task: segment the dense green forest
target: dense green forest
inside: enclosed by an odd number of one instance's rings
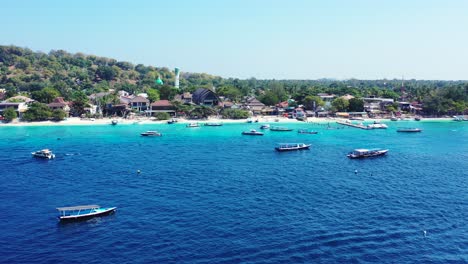
[[[204,88],[215,89],[216,93],[235,102],[240,102],[246,96],[255,96],[265,104],[272,105],[290,98],[301,104],[308,105],[315,100],[316,93],[328,93],[338,95],[350,94],[356,97],[383,97],[412,102],[416,101],[423,104],[424,112],[429,115],[459,114],[468,112],[468,81],[396,80],[359,80],[355,79],[343,80],[322,79],[318,80],[268,80],[224,78],[203,73],[194,73],[182,72],[180,78],[180,90],[173,88],[175,74],[170,68],[148,66],[101,57],[79,53],[72,54],[62,50],[53,50],[48,53],[36,52],[29,49],[12,46],[0,46],[0,89],[6,89],[6,98],[19,94],[25,94],[43,103],[48,103],[58,96],[62,96],[67,100],[75,100],[82,101],[87,95],[112,89],[117,90],[124,90],[131,93],[147,92],[153,100],[160,99],[172,99],[176,94],[187,91],[191,92],[198,88]],[[160,86],[155,81],[159,76],[165,84]]]

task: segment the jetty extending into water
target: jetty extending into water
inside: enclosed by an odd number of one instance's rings
[[[349,122],[337,121],[336,123],[347,126],[351,127],[358,128],[366,130],[372,129],[367,126],[360,124],[354,124]]]

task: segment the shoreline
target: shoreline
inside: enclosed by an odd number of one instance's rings
[[[129,119],[113,118],[93,119],[83,119],[75,117],[71,117],[59,122],[49,121],[23,122],[19,121],[7,123],[0,123],[0,127],[47,126],[90,126],[111,125],[112,120],[117,120],[119,125],[132,125],[139,124],[143,125],[152,124],[167,124],[167,120],[155,120],[148,118]],[[260,117],[256,118],[249,118],[252,120],[258,120],[258,123],[326,123],[349,120],[350,119],[336,118],[318,118],[316,117],[310,118],[306,121],[299,121],[299,120],[282,117]],[[215,122],[224,123],[247,123],[247,119],[229,119],[211,118],[200,120],[192,120],[181,118],[177,118],[178,122],[182,124]],[[358,120],[353,120],[350,122],[372,122],[376,121],[383,122],[392,122],[396,123],[410,121],[415,121],[413,120],[408,120],[392,121],[388,119],[373,119],[369,118],[362,121]],[[425,118],[418,122],[441,122],[452,121],[452,118]]]

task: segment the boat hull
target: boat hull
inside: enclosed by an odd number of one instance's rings
[[[262,136],[265,134],[261,133],[257,133],[243,132],[242,135],[258,136]]]
[[[363,155],[348,154],[347,157],[353,159],[359,159],[375,157],[384,156],[386,155],[388,151],[380,151],[375,153]]]
[[[90,219],[95,217],[99,217],[109,215],[115,212],[116,211],[116,207],[111,207],[113,208],[107,208],[104,210],[98,212],[88,213],[90,214],[77,215],[63,216],[59,216],[59,220],[62,222],[81,221]]]
[[[310,145],[308,145],[306,146],[294,148],[285,148],[275,147],[275,150],[279,152],[286,152],[293,151],[304,150],[308,150],[310,149]]]

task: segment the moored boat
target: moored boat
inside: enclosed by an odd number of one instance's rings
[[[415,132],[422,132],[422,129],[418,128],[399,128],[398,127],[397,132],[410,132],[408,133]]]
[[[310,148],[311,144],[297,143],[280,143],[276,148],[275,146],[275,150],[280,152],[289,151],[301,150],[305,150]]]
[[[173,118],[173,119],[167,121],[168,124],[173,124],[179,122],[177,120]]]
[[[141,132],[141,136],[162,136],[162,133],[161,133],[157,131],[147,131],[142,133]]]
[[[367,128],[374,129],[386,129],[389,127],[385,124],[384,124],[373,122],[375,123],[367,125]]]
[[[40,158],[49,159],[53,159],[55,158],[55,154],[54,154],[48,149],[44,149],[42,150],[36,151],[31,153],[33,157]]]
[[[270,125],[268,124],[263,124],[265,125],[261,125],[260,128],[261,129],[270,129]]]
[[[359,158],[364,158],[380,156],[386,155],[388,151],[388,149],[355,149],[355,150],[347,154],[347,157],[350,158],[354,159]]]
[[[83,205],[85,206],[62,207],[56,208],[60,213],[59,220],[64,221],[83,220],[99,216],[107,215],[113,213],[116,209],[116,207],[102,208],[98,205]]]
[[[191,128],[199,127],[199,124],[197,123],[190,123],[186,125],[186,127]]]
[[[118,123],[118,121],[116,120],[112,120],[111,125],[117,125]]]
[[[272,131],[279,131],[284,132],[288,131],[292,131],[294,130],[286,127],[284,127],[274,126],[269,129]]]
[[[254,130],[256,129],[252,129],[249,131],[244,131],[243,130],[242,135],[250,135],[259,136],[263,136],[264,134],[264,133]]]
[[[315,131],[310,131],[303,129],[299,129],[298,132],[300,134],[316,134],[319,132]]]
[[[208,126],[223,126],[223,124],[218,122],[208,122],[210,123],[206,123],[203,125]]]

